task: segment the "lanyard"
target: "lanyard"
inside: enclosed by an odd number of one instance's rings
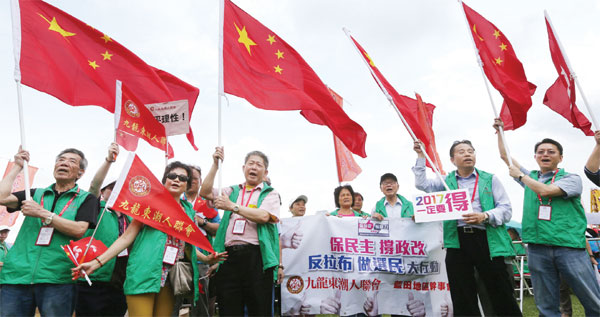
[[[479,176],[477,172],[475,172],[476,176],[476,179],[472,196],[471,201],[472,204],[473,202],[475,197],[476,191],[477,193],[478,182]],[[456,175],[457,181],[457,188],[459,188],[458,179],[458,175]]]
[[[556,176],[559,170],[560,169],[556,169],[556,171],[555,171],[550,184],[551,186],[554,183],[555,179]],[[538,194],[537,194],[540,205],[544,205],[541,196]],[[548,200],[547,206],[548,205],[550,205],[552,200],[552,198],[551,196]]]
[[[250,201],[253,194],[256,189],[256,187],[253,188],[250,193],[248,200],[244,206],[244,200],[246,189],[246,187],[244,186],[242,194],[241,203],[241,205],[246,207],[248,206]]]
[[[59,217],[63,215],[63,214],[73,201],[76,196],[78,195],[80,189],[78,188],[77,192],[73,196],[67,203],[63,208],[61,212],[58,215]],[[44,205],[44,196],[42,196],[40,204],[42,207],[43,209]],[[52,212],[54,212],[53,209]]]

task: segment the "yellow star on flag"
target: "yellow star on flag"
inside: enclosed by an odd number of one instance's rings
[[[44,19],[50,25],[48,29],[52,31],[54,31],[58,33],[65,38],[68,37],[76,35],[76,33],[69,32],[63,29],[58,23],[55,17],[52,18],[52,22],[47,19],[42,15],[38,13],[38,15]]]
[[[495,30],[493,34],[493,35],[497,40],[500,36],[500,34],[499,30]]]
[[[100,54],[103,56],[103,60],[111,60],[111,57],[115,54],[111,54],[107,51],[105,51],[105,53]]]
[[[234,25],[239,35],[238,42],[244,44],[249,54],[251,55],[251,51],[250,47],[252,46],[256,46],[257,44],[251,39],[248,36],[248,35],[244,25],[241,31],[238,26],[234,23]]]
[[[372,67],[376,67],[373,61],[370,57],[366,52],[363,52],[366,57],[369,61],[369,63]]]
[[[278,65],[274,67],[275,72],[281,74],[282,74],[283,69],[279,67],[281,66]]]
[[[498,65],[502,65],[500,64],[504,61],[499,57],[495,59],[495,63]]]
[[[106,42],[104,43],[108,43],[109,41],[112,42],[112,40],[108,35],[104,34],[103,35],[101,38]]]
[[[92,61],[88,60],[89,67],[90,65],[94,70],[100,66],[96,64],[96,61]]]
[[[265,41],[267,41],[272,45],[275,41],[276,43],[275,37],[274,35],[268,35],[268,39]]]
[[[476,29],[476,25],[474,23],[472,30],[473,28],[473,32],[476,34],[480,41],[484,41],[484,39],[478,34]]]
[[[503,43],[500,43],[502,44],[498,46],[502,49],[500,50],[503,51],[507,50],[507,45]]]
[[[280,50],[276,50],[278,51],[274,54],[277,56],[277,59],[283,59],[284,52],[281,52]]]

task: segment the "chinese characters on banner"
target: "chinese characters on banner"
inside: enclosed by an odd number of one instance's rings
[[[162,123],[165,128],[167,136],[186,134],[189,130],[189,111],[188,100],[178,100],[178,101],[150,104],[145,105],[158,122]]]
[[[459,189],[457,190],[427,193],[420,195],[415,195],[413,200],[415,220],[417,223],[426,222],[446,220],[461,219],[463,214],[470,213],[472,212],[471,197],[466,189]]]
[[[410,219],[394,218],[380,222],[358,217],[344,218],[317,215],[282,219],[281,225],[282,255],[285,276],[282,283],[282,315],[309,314],[327,314],[348,315],[360,313],[377,314],[427,315],[438,316],[451,306],[448,282],[444,264],[445,252],[442,248],[442,228],[440,223],[428,223],[416,224]],[[298,238],[302,239],[299,244],[285,243]]]

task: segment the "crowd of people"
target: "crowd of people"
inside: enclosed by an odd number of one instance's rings
[[[55,159],[54,172],[55,183],[46,187],[11,193],[11,186],[30,154],[22,149],[15,155],[13,167],[0,182],[0,204],[6,206],[9,212],[21,211],[26,218],[10,251],[4,242],[9,228],[0,226],[0,316],[34,316],[36,309],[44,316],[122,316],[127,312],[131,316],[178,316],[181,307],[188,306],[190,316],[214,315],[217,307],[220,316],[269,316],[274,314],[274,286],[282,281],[285,271],[281,258],[281,248],[297,248],[303,234],[291,232],[280,238],[277,224],[281,216],[281,197],[268,180],[269,157],[259,151],[251,151],[244,159],[242,183],[220,189],[214,188],[214,180],[225,154],[223,147],[215,148],[212,165],[203,180],[200,167],[173,161],[165,169],[161,183],[189,217],[193,219],[216,251],[209,253],[126,215],[105,207],[116,181],[105,181],[106,175],[119,154],[119,146],[113,143],[108,148],[107,155],[86,192],[77,182],[86,171],[87,159],[81,151],[72,148],[61,151]],[[427,178],[422,144],[418,140],[413,143],[417,158],[413,171],[417,189],[426,192],[438,192],[447,189],[466,189],[471,195],[472,212],[463,215],[462,219],[443,221],[443,240],[446,251],[445,263],[453,306],[442,307],[443,315],[480,316],[479,299],[486,298],[493,316],[522,316],[514,294],[514,283],[504,261],[516,254],[507,225],[512,217],[512,207],[504,186],[494,174],[476,168],[476,148],[469,140],[455,141],[449,149],[450,160],[457,168],[442,178]],[[522,241],[525,245],[537,309],[545,316],[559,316],[561,282],[573,291],[589,316],[600,316],[600,288],[593,268],[597,263],[586,237],[587,222],[581,202],[582,182],[580,177],[559,167],[564,155],[560,142],[547,138],[535,144],[534,153],[538,168],[530,170],[520,165],[515,158],[508,158],[499,133],[498,152],[508,167],[508,172],[524,190]],[[363,210],[363,196],[347,184],[334,189],[335,209],[327,214],[332,217],[369,217],[378,222],[387,218],[414,218],[413,204],[400,194],[397,177],[389,172],[381,176],[379,185],[383,196],[368,213]],[[108,251],[74,268],[61,246],[91,235],[96,229],[95,237],[108,246]],[[596,144],[584,169],[587,177],[600,187],[600,130],[595,133]],[[292,216],[301,217],[306,214],[307,196],[300,195],[287,205]],[[192,285],[187,291],[175,286],[175,272],[188,267]],[[425,316],[426,310],[422,301],[409,301],[406,308],[412,316]],[[339,299],[327,297],[323,313],[339,311]],[[375,315],[372,305],[365,301],[364,315]],[[504,124],[497,118],[493,127],[499,131]],[[307,314],[308,307],[298,307],[297,314]],[[91,286],[84,280],[83,273],[92,280]]]

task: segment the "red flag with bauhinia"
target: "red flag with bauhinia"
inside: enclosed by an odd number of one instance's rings
[[[366,63],[367,63],[372,75],[382,91],[387,95],[390,95],[393,100],[396,107],[400,112],[406,121],[410,128],[418,139],[422,141],[428,155],[441,172],[442,168],[435,146],[435,137],[433,133],[432,126],[433,113],[435,106],[431,104],[425,104],[425,118],[421,118],[419,106],[416,100],[399,94],[394,88],[386,79],[382,74],[371,58],[359,43],[351,36],[349,37],[360,52]],[[428,161],[426,165],[433,169]]]
[[[339,183],[344,182],[348,182],[353,180],[363,171],[358,164],[357,164],[352,156],[352,154],[340,140],[334,135],[334,147],[336,159],[336,163],[338,178]],[[343,108],[343,98],[333,90],[328,88],[332,96],[339,106]]]
[[[504,99],[504,101],[501,111],[500,116],[504,123],[504,130],[511,130],[516,129],[524,125],[527,120],[527,112],[532,104],[531,96],[535,93],[536,86],[527,81],[523,66],[517,57],[515,52],[510,42],[498,28],[465,4],[463,2],[463,7],[467,18],[474,42],[478,50],[483,66],[484,71],[491,84],[497,89]]]
[[[137,147],[137,139],[141,138],[154,147],[166,152],[168,146],[170,158],[174,156],[172,149],[167,142],[165,128],[140,101],[127,86],[119,81],[116,81],[115,127],[117,131],[117,143],[124,147],[127,151],[135,151]]]
[[[544,97],[543,103],[572,123],[574,127],[579,129],[586,135],[593,136],[594,134],[591,129],[591,124],[584,114],[580,112],[575,103],[576,99],[575,84],[574,79],[566,61],[562,53],[559,45],[552,28],[547,18],[545,19],[549,40],[549,44],[552,60],[559,76],[552,86],[548,88]]]
[[[96,105],[114,113],[114,83],[117,79],[130,84],[132,90],[144,104],[148,104],[186,99],[189,103],[189,116],[191,116],[199,90],[166,72],[158,70],[147,64],[133,53],[110,37],[66,13],[40,0],[12,0],[13,33],[15,56],[15,78],[26,85],[49,94],[72,106]],[[194,147],[191,129],[187,137]]]
[[[116,183],[110,198],[107,203],[107,208],[127,214],[134,219],[174,237],[189,243],[207,251],[214,252],[210,243],[192,219],[185,212],[179,201],[175,200],[167,190],[145,165],[135,153],[130,153],[120,176]]]
[[[77,266],[82,263],[85,263],[87,260],[96,258],[102,254],[108,249],[106,245],[101,241],[97,239],[93,240],[84,258],[83,256],[89,242],[92,237],[88,237],[75,241],[71,240],[69,244],[62,247],[71,261]]]
[[[245,99],[257,108],[269,110],[302,110],[301,114],[311,123],[328,126],[335,135],[340,138],[351,152],[366,158],[365,148],[366,134],[360,125],[350,119],[347,115],[336,103],[324,84],[312,69],[294,49],[269,29],[228,0],[225,0],[225,6],[223,32],[223,53],[224,91]]]
[[[5,206],[0,206],[0,225],[4,225],[10,227],[14,225],[20,213],[16,212],[8,213]],[[21,191],[24,190],[25,185],[24,180],[24,174],[22,170],[17,176],[15,180],[12,185],[11,192]],[[36,173],[39,169],[28,164],[29,180],[29,184],[32,184]],[[8,162],[3,178],[6,177],[9,172],[12,168],[15,162]]]

